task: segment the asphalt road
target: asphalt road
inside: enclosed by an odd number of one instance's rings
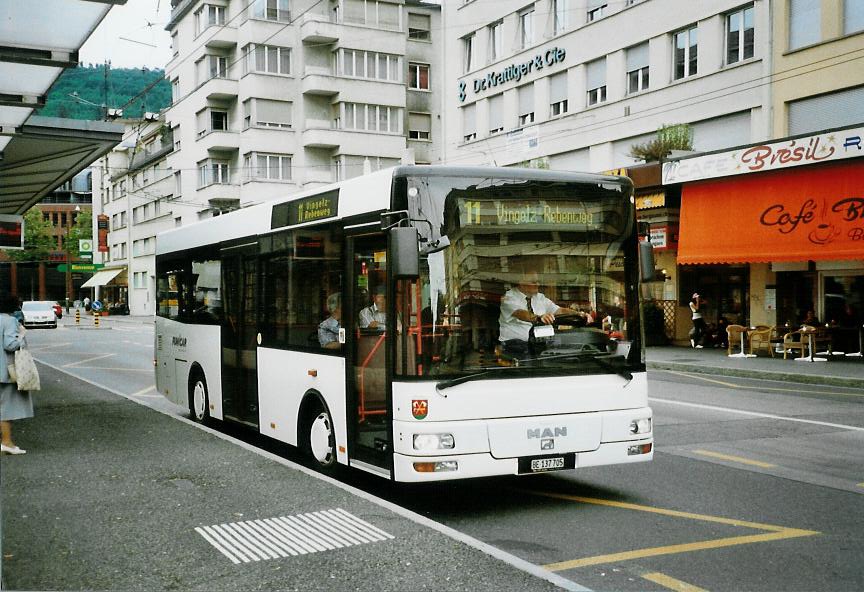
[[[341,476],[346,482],[417,512],[588,587],[599,590],[859,590],[864,588],[864,468],[864,393],[848,389],[689,374],[651,372],[649,384],[657,444],[654,462],[644,465],[598,468],[521,478],[500,478],[422,487],[395,486],[352,471]],[[40,361],[141,402],[180,415],[184,412],[161,398],[152,388],[152,327],[115,321],[107,331],[66,329],[31,331],[31,346]]]

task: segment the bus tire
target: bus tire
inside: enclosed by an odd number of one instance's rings
[[[210,420],[209,407],[209,395],[207,387],[206,379],[203,372],[200,368],[196,367],[190,375],[188,390],[189,390],[188,397],[190,416],[192,420],[198,423],[205,424]]]
[[[305,409],[302,431],[302,450],[312,464],[315,469],[323,473],[332,474],[337,466],[337,455],[335,433],[331,416],[325,404],[316,397]]]

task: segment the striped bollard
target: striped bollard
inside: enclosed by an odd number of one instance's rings
[[[80,325],[80,315],[81,315],[80,311],[81,310],[76,308],[75,315],[75,323],[76,325]]]
[[[94,326],[98,328],[100,325],[100,313],[95,311],[94,312]]]

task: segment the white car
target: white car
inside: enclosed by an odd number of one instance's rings
[[[21,310],[24,316],[24,324],[26,328],[37,327],[46,327],[57,328],[57,317],[53,306],[53,302],[47,301],[27,301],[23,303]]]

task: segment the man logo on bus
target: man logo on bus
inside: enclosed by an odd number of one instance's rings
[[[412,414],[415,419],[424,419],[428,414],[428,400],[412,400]]]

